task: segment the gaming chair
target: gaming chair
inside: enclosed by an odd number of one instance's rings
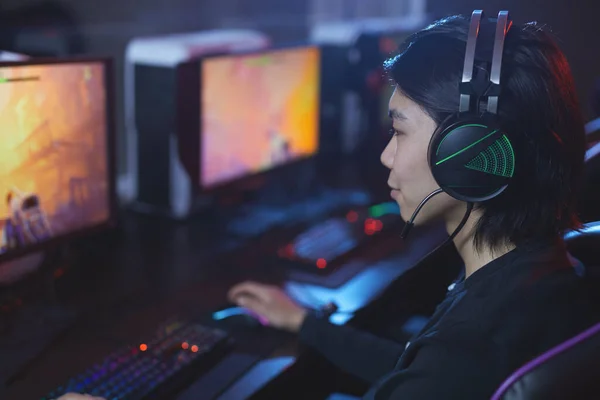
[[[579,214],[583,222],[596,221],[600,221],[600,143],[596,143],[586,151],[585,168],[583,176],[583,184],[579,202]]]
[[[549,350],[526,364],[513,373],[497,390],[491,400],[523,400],[542,399],[546,400],[561,399],[578,400],[600,398],[600,320],[599,323],[591,327],[570,339]],[[570,253],[586,265],[585,274],[599,276],[598,271],[600,264],[600,252],[598,248],[600,244],[600,221],[586,224],[580,232],[573,231],[566,234],[565,239]]]

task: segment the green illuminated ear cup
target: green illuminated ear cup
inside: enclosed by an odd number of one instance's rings
[[[514,147],[507,135],[490,125],[477,120],[458,120],[453,123],[445,124],[446,128],[437,131],[432,137],[429,147],[429,160],[432,173],[436,181],[445,192],[457,199],[469,202],[480,202],[491,199],[504,191],[515,172],[515,156]]]

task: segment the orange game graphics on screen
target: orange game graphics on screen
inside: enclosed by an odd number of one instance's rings
[[[204,187],[214,186],[247,175],[268,170],[295,160],[313,155],[317,152],[319,137],[319,109],[320,53],[318,47],[303,47],[280,50],[273,50],[259,54],[222,56],[207,59],[202,63],[201,98],[201,142],[200,184]]]
[[[66,234],[104,222],[109,218],[109,209],[106,127],[106,99],[103,64],[98,63],[88,64],[79,63],[0,67],[0,253],[42,242],[54,237]]]

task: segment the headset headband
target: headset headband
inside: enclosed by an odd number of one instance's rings
[[[472,14],[466,46],[462,79],[460,87],[460,97],[459,112],[463,113],[472,111],[471,107],[472,101],[471,96],[475,95],[479,100],[483,97],[487,97],[487,101],[486,112],[496,115],[498,106],[498,98],[500,90],[500,82],[502,59],[505,37],[512,24],[508,11],[500,11],[496,20],[496,27],[493,39],[493,48],[491,54],[491,60],[484,60],[486,64],[492,63],[487,80],[483,86],[479,86],[474,82],[473,77],[476,55],[478,53],[484,53],[478,50],[488,44],[477,43],[480,35],[484,15],[482,10],[475,10]],[[482,40],[491,40],[486,38],[484,33]]]

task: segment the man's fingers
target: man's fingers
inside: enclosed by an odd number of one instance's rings
[[[82,394],[70,393],[68,393],[55,400],[106,400],[100,397],[95,397],[90,395]]]
[[[266,304],[259,299],[255,297],[245,296],[242,295],[238,297],[238,304],[243,307],[255,313],[268,319],[269,313]]]
[[[230,290],[228,294],[229,300],[235,303],[238,303],[237,298],[242,296],[247,297],[255,297],[259,299],[264,302],[268,301],[269,286],[265,285],[256,282],[248,281],[234,286]]]

